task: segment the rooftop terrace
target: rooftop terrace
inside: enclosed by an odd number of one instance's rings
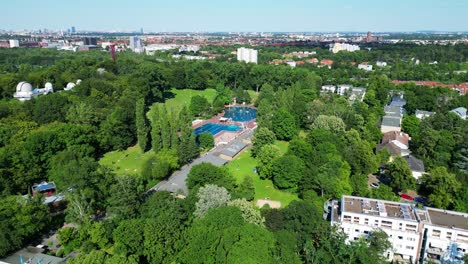
[[[400,219],[416,221],[417,218],[413,209],[409,204],[366,198],[358,197],[347,196],[343,196],[342,201],[342,212],[348,212],[357,213],[367,215],[386,217],[393,218],[400,218]]]

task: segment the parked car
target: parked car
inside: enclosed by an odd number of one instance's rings
[[[427,205],[427,202],[424,198],[420,197],[414,197],[413,201],[414,199],[414,201],[423,205]]]
[[[380,186],[379,183],[372,183],[370,184],[371,188],[378,188]]]
[[[413,201],[413,197],[407,194],[404,194],[404,193],[400,195],[401,198],[406,200]]]

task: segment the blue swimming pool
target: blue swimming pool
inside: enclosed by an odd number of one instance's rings
[[[207,123],[199,127],[194,130],[195,135],[198,135],[205,132],[208,132],[213,135],[213,136],[222,131],[229,131],[234,132],[240,130],[241,128],[237,126],[233,125],[224,125],[212,123]]]
[[[236,106],[234,107],[230,107],[225,109],[224,118],[229,118],[233,121],[242,122],[246,122],[251,121],[251,120],[256,118],[257,112],[257,110],[253,108],[242,106]]]

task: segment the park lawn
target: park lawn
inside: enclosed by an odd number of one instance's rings
[[[289,144],[290,143],[286,141],[282,141],[276,140],[278,141],[275,141],[274,145],[277,146],[280,150],[281,154],[285,154],[287,152]]]
[[[190,107],[191,97],[198,95],[204,96],[211,104],[216,96],[216,89],[197,90],[187,89],[180,90],[172,88],[170,92],[174,94],[174,97],[166,100],[164,104],[165,104],[168,110],[169,111],[174,110],[172,111],[178,112],[185,106]],[[157,103],[153,105],[160,104],[161,103]]]
[[[122,151],[114,151],[106,153],[100,160],[99,163],[106,166],[112,168],[114,172],[118,175],[140,174],[143,163],[146,161],[153,152],[149,151],[143,154],[138,144]]]
[[[280,201],[282,206],[283,207],[287,206],[291,201],[296,200],[300,200],[296,194],[290,193],[276,189],[273,184],[271,180],[264,180],[260,179],[258,174],[257,174],[252,170],[256,167],[257,163],[255,159],[251,157],[250,149],[247,149],[236,158],[226,165],[226,166],[231,172],[236,179],[237,183],[241,183],[244,178],[249,175],[253,178],[255,189],[255,200],[268,198],[269,200],[276,201]],[[288,142],[277,141],[275,144],[281,149],[283,153],[286,152]]]

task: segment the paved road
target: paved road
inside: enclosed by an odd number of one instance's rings
[[[235,140],[226,145],[216,147],[212,150],[196,159],[191,163],[184,166],[179,170],[173,173],[169,179],[161,182],[156,185],[149,190],[149,192],[154,191],[165,190],[174,193],[178,193],[186,195],[188,194],[188,189],[185,182],[187,178],[188,174],[193,166],[199,164],[203,162],[207,162],[212,164],[216,166],[221,166],[229,162],[227,160],[223,159],[218,156],[220,152],[231,145]],[[253,131],[248,131],[240,135],[236,140],[243,140],[245,139],[249,140],[253,136]]]

